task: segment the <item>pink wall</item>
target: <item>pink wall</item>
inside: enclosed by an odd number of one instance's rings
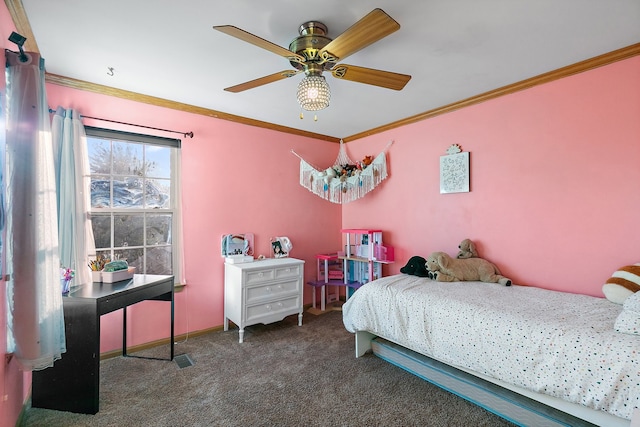
[[[315,196],[299,185],[299,159],[292,154],[291,149],[315,164],[329,166],[335,159],[338,149],[336,144],[238,124],[209,117],[176,111],[49,84],[47,90],[50,107],[76,108],[81,114],[161,128],[195,132],[194,139],[183,139],[182,148],[183,172],[183,203],[185,262],[187,287],[176,295],[176,334],[218,327],[223,323],[223,260],[220,255],[220,239],[223,234],[251,232],[255,234],[256,253],[269,256],[270,237],[286,235],[293,241],[292,256],[307,261],[305,276],[310,280],[315,274],[315,252],[333,250],[339,246],[340,235],[326,230],[340,230],[341,206],[328,203]],[[128,338],[133,345],[166,338],[168,333],[168,304],[160,302],[145,302],[129,308],[132,317]],[[102,352],[121,347],[121,311],[102,316]],[[84,124],[111,128],[115,125],[86,119]],[[147,130],[133,127],[125,130],[143,133]],[[305,300],[310,301],[311,295],[308,291]]]
[[[640,56],[627,60],[357,141],[348,144],[352,158],[378,153],[390,139],[396,141],[389,151],[390,178],[368,197],[343,207],[343,227],[377,227],[387,230],[384,241],[395,246],[397,262],[387,270],[395,274],[411,255],[427,256],[434,251],[443,251],[456,255],[459,241],[468,237],[478,243],[480,255],[495,262],[516,283],[600,296],[602,284],[621,265],[639,262],[640,242],[637,229],[640,181]],[[439,158],[451,144],[458,144],[471,156],[471,193],[439,194]]]

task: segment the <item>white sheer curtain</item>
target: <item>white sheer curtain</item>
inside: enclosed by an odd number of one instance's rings
[[[88,154],[85,130],[77,111],[62,108],[58,107],[52,120],[52,131],[54,155],[56,159],[56,177],[58,192],[58,234],[60,250],[60,261],[62,266],[75,270],[75,284],[88,283],[92,281],[90,271],[87,265],[90,257],[95,256],[95,243],[90,218],[90,176]]]
[[[179,284],[185,285],[187,284],[186,273],[184,262],[184,244],[183,219],[182,214],[183,210],[181,184],[182,178],[182,160],[181,149],[177,149],[175,170],[176,184],[175,182],[176,194],[175,198],[177,205],[177,209],[175,209],[176,221],[178,229],[177,235],[173,250],[177,251],[176,261],[178,267],[174,269],[175,282]]]
[[[28,52],[24,61],[16,54],[6,51],[7,62],[6,189],[7,228],[6,259],[8,279],[7,283],[8,351],[13,352],[25,370],[38,370],[51,366],[66,350],[61,288],[54,160],[49,117],[44,80],[44,60],[37,54]]]

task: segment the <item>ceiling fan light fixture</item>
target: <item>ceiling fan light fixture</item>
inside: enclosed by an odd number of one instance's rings
[[[320,75],[306,75],[299,84],[297,90],[297,98],[300,105],[304,110],[311,111],[317,111],[328,107],[330,102],[330,88],[324,76]]]

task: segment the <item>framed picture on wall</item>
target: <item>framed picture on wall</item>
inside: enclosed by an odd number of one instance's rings
[[[459,153],[445,155],[440,157],[440,194],[470,192],[470,185],[469,152],[461,152]]]

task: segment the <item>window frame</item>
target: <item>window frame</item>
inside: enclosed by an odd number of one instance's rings
[[[173,148],[171,152],[170,179],[171,184],[170,193],[170,208],[119,208],[112,205],[105,208],[97,208],[91,207],[91,214],[103,216],[109,215],[111,223],[111,231],[109,252],[118,251],[123,249],[115,246],[114,235],[114,217],[120,214],[130,214],[134,215],[145,214],[158,215],[156,214],[170,213],[172,218],[171,229],[171,251],[172,273],[175,283],[179,286],[182,272],[181,258],[180,254],[182,249],[178,245],[182,242],[180,218],[180,198],[181,178],[179,174],[180,168],[179,164],[180,158],[181,140],[177,139],[88,126],[84,126],[87,139],[92,138],[107,140],[111,143],[115,141],[121,141],[127,143],[135,143],[143,145],[153,145]],[[144,262],[146,267],[146,253],[154,245],[148,245],[146,239],[146,215],[143,215],[144,226],[143,231],[143,244],[134,248],[142,247],[145,252]],[[108,248],[97,247],[96,252],[102,252]],[[95,174],[90,173],[90,177],[99,176],[104,176],[104,174]],[[114,175],[110,174],[108,179],[113,182]],[[110,193],[114,189],[110,184]],[[109,201],[113,202],[111,193]]]

